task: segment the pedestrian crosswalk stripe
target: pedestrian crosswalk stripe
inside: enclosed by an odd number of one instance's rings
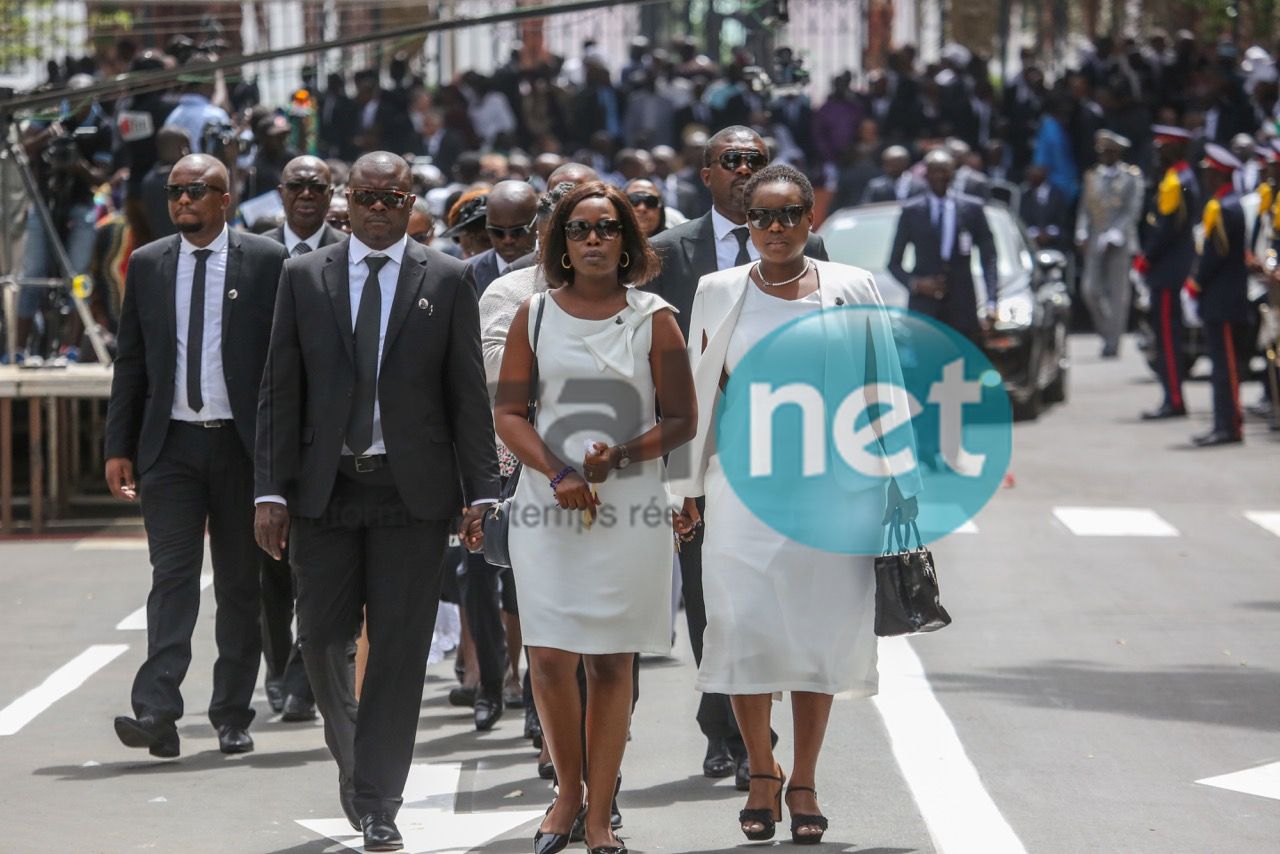
[[[117,551],[148,550],[148,541],[144,538],[91,537],[78,540],[73,547],[73,551]]]
[[[75,690],[91,676],[127,650],[128,644],[92,645],[75,658],[52,673],[39,685],[15,700],[0,711],[0,736],[13,735],[58,700]]]
[[[1053,515],[1072,533],[1078,536],[1101,536],[1177,537],[1180,532],[1153,510],[1146,508],[1102,507],[1088,507],[1070,506],[1053,508]]]
[[[1273,534],[1280,537],[1280,512],[1276,511],[1246,511],[1244,514],[1246,518]]]

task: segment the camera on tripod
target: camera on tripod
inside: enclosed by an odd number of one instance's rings
[[[205,124],[201,134],[201,151],[226,162],[228,154],[234,156],[239,154],[239,143],[236,129],[232,124],[225,122],[210,122]]]

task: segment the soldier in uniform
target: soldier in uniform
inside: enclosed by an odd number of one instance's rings
[[[1076,241],[1083,258],[1082,293],[1096,330],[1103,339],[1103,358],[1117,357],[1120,339],[1127,326],[1131,291],[1128,274],[1131,260],[1137,249],[1137,224],[1142,212],[1144,183],[1139,168],[1121,161],[1123,154],[1130,146],[1129,139],[1103,129],[1094,136],[1099,163],[1086,173],[1083,184],[1084,189],[1076,224]]]
[[[1233,175],[1243,164],[1226,149],[1208,142],[1202,166],[1205,176],[1205,188],[1210,197],[1202,212],[1203,238],[1193,277],[1185,285],[1198,304],[1208,350],[1212,360],[1213,428],[1209,433],[1192,438],[1197,448],[1242,442],[1242,418],[1239,400],[1239,374],[1235,344],[1244,333],[1251,309],[1247,296],[1246,235],[1245,217],[1240,198],[1233,185]]]
[[[1158,409],[1143,413],[1144,421],[1186,416],[1186,409],[1182,392],[1184,336],[1184,326],[1179,294],[1189,276],[1196,256],[1193,235],[1196,214],[1202,210],[1199,182],[1185,157],[1191,134],[1183,128],[1156,124],[1152,129],[1161,167],[1160,178],[1153,206],[1147,217],[1149,229],[1140,255],[1135,259],[1135,268],[1144,276],[1151,294],[1150,321],[1155,333],[1156,365],[1164,391],[1164,400]]]

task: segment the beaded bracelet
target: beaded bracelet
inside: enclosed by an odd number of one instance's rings
[[[550,482],[550,487],[553,492],[564,479],[571,473],[576,473],[576,470],[570,466],[565,466]]]

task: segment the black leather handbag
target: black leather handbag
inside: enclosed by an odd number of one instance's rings
[[[951,624],[951,617],[941,603],[934,561],[931,552],[924,547],[916,522],[902,523],[897,513],[888,525],[886,549],[874,562],[876,581],[875,635],[885,637],[935,631]],[[913,550],[908,547],[906,531],[914,532],[916,546]]]
[[[509,545],[510,515],[513,509],[515,492],[523,469],[523,464],[518,464],[503,487],[498,501],[488,507],[482,520],[483,542],[482,549],[486,562],[494,566],[508,568],[512,566]],[[534,357],[530,380],[530,396],[527,413],[530,424],[536,424],[539,387],[539,373],[537,357],[538,342],[547,294],[540,294],[535,320],[532,347]]]

